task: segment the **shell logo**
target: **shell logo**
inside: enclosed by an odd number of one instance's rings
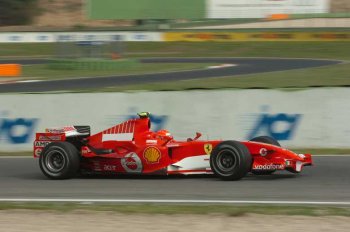
[[[150,164],[152,164],[159,163],[159,162],[161,155],[161,154],[158,148],[154,147],[147,147],[144,151],[143,155],[146,161]]]

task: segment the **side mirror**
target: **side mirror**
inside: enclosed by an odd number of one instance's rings
[[[173,140],[173,137],[169,136],[165,136],[166,141],[161,145],[164,146],[172,140]]]
[[[195,140],[199,139],[202,135],[201,133],[197,132],[196,133],[196,137],[192,140]]]

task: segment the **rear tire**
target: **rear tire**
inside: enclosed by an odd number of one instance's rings
[[[281,147],[280,143],[275,139],[271,137],[267,136],[260,136],[252,139],[249,141],[264,143],[274,145],[280,147]],[[252,170],[251,172],[255,175],[269,175],[273,174],[276,170]]]
[[[74,177],[77,173],[79,169],[80,165],[80,157],[78,149],[72,144],[68,142],[53,142],[46,146],[42,152],[39,159],[39,164],[40,168],[44,175],[51,179],[66,179]]]
[[[243,144],[239,142],[235,141],[224,141],[216,146],[213,150],[210,156],[210,164],[211,168],[215,175],[219,177],[224,180],[238,180],[244,177],[250,170],[252,163],[252,157],[247,147]]]

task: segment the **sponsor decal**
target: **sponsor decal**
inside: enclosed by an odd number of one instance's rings
[[[34,154],[37,158],[38,157],[40,156],[43,149],[42,148],[38,148],[34,150]]]
[[[290,140],[292,139],[294,134],[296,131],[297,127],[301,120],[302,114],[288,114],[284,113],[270,114],[267,112],[263,112],[257,116],[256,122],[251,131],[247,137],[250,139],[262,135],[267,135],[281,141]],[[263,107],[263,111],[267,111],[269,107]]]
[[[291,166],[292,164],[293,163],[289,160],[286,160],[285,163],[286,166]]]
[[[124,38],[125,36],[118,34],[114,35],[112,35],[111,38],[112,40],[117,41],[122,41],[126,39]]]
[[[62,129],[46,129],[45,132],[48,133],[63,133],[66,132]]]
[[[261,148],[259,152],[261,156],[266,156],[268,154],[268,150],[265,148]]]
[[[300,161],[296,161],[295,171],[300,172],[302,169],[303,163]]]
[[[207,155],[210,155],[212,151],[212,147],[213,148],[212,144],[204,144],[204,150]]]
[[[11,144],[24,144],[30,142],[32,136],[38,121],[38,119],[32,118],[8,118],[8,114],[10,114],[6,111],[2,111],[4,112],[0,112],[0,142],[7,142]]]
[[[256,170],[282,170],[286,167],[282,164],[266,164],[262,165],[257,165],[253,166],[253,169]]]
[[[148,39],[148,35],[146,34],[137,34],[133,36],[135,40],[142,41],[147,41]]]
[[[23,36],[15,35],[10,35],[8,38],[9,41],[14,42],[22,41],[23,40]]]
[[[103,170],[106,171],[116,171],[116,169],[117,169],[115,165],[105,165],[107,164],[103,165]]]
[[[141,173],[142,171],[142,162],[138,155],[135,153],[130,153],[126,155],[125,158],[121,159],[121,164],[125,171],[129,173]]]
[[[58,128],[48,128],[45,130],[47,134],[48,133],[63,133],[72,131],[76,131],[76,129],[72,126],[66,126],[68,127]]]
[[[46,35],[38,35],[36,38],[37,40],[41,42],[44,41],[48,41],[49,37]]]
[[[319,40],[333,40],[344,39],[348,39],[350,38],[350,34],[346,33],[313,33],[312,36],[312,38]]]
[[[184,37],[188,39],[196,39],[205,41],[216,40],[232,40],[233,38],[232,39],[233,34],[231,33],[194,33],[190,34],[184,34]]]
[[[46,147],[47,145],[51,143],[51,141],[35,141],[35,142],[34,146],[37,147]]]
[[[157,140],[146,140],[146,143],[149,144],[157,144]]]
[[[62,136],[60,135],[41,135],[40,137],[39,135],[39,140],[49,140],[56,141],[60,141],[62,140]]]
[[[96,171],[102,171],[101,168],[100,162],[96,161],[93,161],[93,170]]]
[[[271,39],[294,39],[295,34],[291,33],[259,33],[250,35],[252,38]]]
[[[147,147],[144,151],[143,155],[146,161],[150,164],[154,164],[159,163],[159,162],[161,155],[161,154],[158,148],[151,146],[152,147]]]

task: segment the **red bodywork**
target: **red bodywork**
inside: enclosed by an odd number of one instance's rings
[[[65,127],[61,129],[48,129],[46,133],[37,133],[34,145],[34,157],[39,157],[43,148],[51,142],[60,141],[70,141],[74,137],[74,144],[78,144],[82,156],[81,169],[98,172],[128,173],[149,174],[212,174],[209,162],[211,151],[223,140],[213,140],[207,141],[199,140],[200,135],[198,132],[196,138],[185,141],[176,141],[167,131],[163,130],[156,132],[150,131],[150,120],[147,116],[146,118],[132,119],[91,136],[70,136],[69,133],[74,131],[74,127]],[[277,146],[257,142],[243,141],[242,143],[247,147],[253,159],[252,170],[288,170],[292,172],[300,172],[304,166],[312,165],[312,160],[310,154],[301,155]]]

